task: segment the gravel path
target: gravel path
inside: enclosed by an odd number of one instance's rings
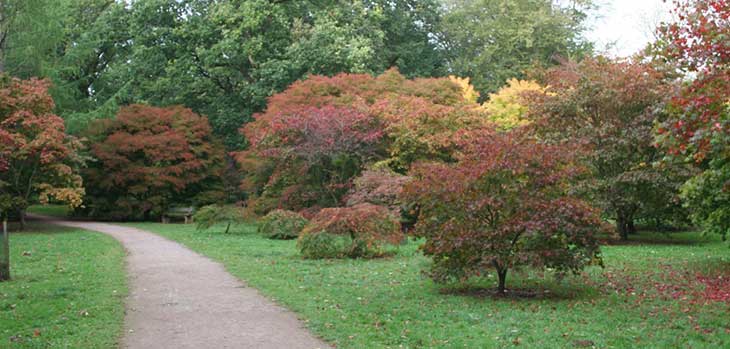
[[[327,344],[310,334],[302,325],[294,314],[271,302],[225,271],[221,265],[198,254],[181,245],[149,232],[133,228],[101,223],[64,221],[46,218],[50,223],[105,233],[119,240],[128,252],[127,267],[130,283],[130,294],[126,304],[125,333],[122,339],[122,348],[266,348],[297,349],[330,348]]]

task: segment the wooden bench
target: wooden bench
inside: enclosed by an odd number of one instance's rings
[[[170,218],[180,218],[184,219],[184,224],[193,223],[193,219],[194,209],[193,207],[172,207],[167,210],[162,216],[162,223],[166,224],[170,222]]]

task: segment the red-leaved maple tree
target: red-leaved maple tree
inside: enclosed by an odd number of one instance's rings
[[[403,195],[405,200],[416,204],[421,214],[413,232],[416,236],[425,238],[424,253],[433,258],[432,276],[436,281],[457,280],[484,275],[490,270],[495,270],[499,281],[499,293],[505,293],[507,271],[516,267],[552,268],[560,272],[577,271],[589,264],[600,261],[598,243],[594,235],[603,227],[598,211],[580,199],[571,195],[569,190],[571,180],[585,172],[585,168],[575,163],[574,147],[543,144],[517,130],[507,133],[484,130],[471,132],[463,141],[464,154],[457,164],[427,163],[417,165],[411,173],[415,180],[407,185]]]
[[[177,106],[162,108],[143,105],[133,105],[121,108],[115,119],[101,120],[91,126],[90,134],[92,155],[97,159],[85,172],[90,202],[89,214],[117,219],[144,218],[160,214],[171,205],[205,204],[197,199],[218,188],[223,164],[223,149],[214,139],[207,119],[194,113],[189,109]],[[213,192],[206,202],[218,198]]]
[[[36,79],[24,80],[0,76],[0,199],[3,203],[0,207],[4,215],[11,211],[17,215],[23,226],[26,207],[34,202],[47,203],[51,201],[65,203],[72,207],[81,205],[84,194],[82,180],[77,171],[83,161],[78,152],[81,146],[77,139],[66,134],[63,120],[53,113],[54,103],[48,91],[50,85],[49,81]]]
[[[76,171],[84,161],[78,154],[80,143],[74,138],[65,134],[64,121],[53,113],[54,103],[48,92],[50,82],[36,79],[22,80],[8,77],[0,73],[0,218],[3,222],[2,242],[0,246],[0,282],[10,278],[9,236],[5,230],[8,217],[14,214],[20,220],[21,230],[25,228],[25,211],[28,205],[38,202],[44,204],[50,201],[66,203],[72,208],[81,205],[84,192],[81,178]]]
[[[270,97],[266,112],[254,116],[256,120],[242,127],[242,132],[251,143],[248,150],[238,154],[237,159],[246,176],[243,187],[256,198],[249,204],[260,214],[277,207],[298,210],[314,206],[328,207],[341,205],[345,195],[352,186],[352,180],[371,162],[405,173],[413,162],[420,160],[435,160],[452,161],[456,150],[456,135],[460,129],[484,125],[487,119],[478,113],[475,102],[467,99],[460,85],[448,78],[408,80],[394,69],[376,77],[362,74],[342,74],[332,77],[316,76],[294,83],[287,90]]]

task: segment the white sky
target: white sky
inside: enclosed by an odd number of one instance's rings
[[[597,48],[613,56],[628,56],[644,48],[647,43],[654,41],[654,29],[661,21],[670,19],[670,5],[661,0],[598,0],[599,9],[590,23],[592,28],[588,33],[588,38],[597,43]]]

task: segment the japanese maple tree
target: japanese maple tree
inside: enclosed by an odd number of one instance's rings
[[[599,246],[595,236],[602,226],[598,211],[582,200],[571,195],[570,182],[585,172],[585,168],[576,163],[574,147],[544,144],[524,135],[522,131],[503,133],[490,130],[472,131],[463,140],[464,154],[456,164],[424,163],[417,165],[412,171],[415,180],[407,185],[403,193],[404,200],[418,204],[420,214],[414,234],[427,240],[422,248],[425,254],[433,258],[432,276],[436,281],[457,280],[484,275],[491,270],[495,270],[499,280],[499,293],[505,293],[507,271],[516,267],[552,268],[560,272],[578,271],[587,265],[599,261]]]
[[[432,160],[453,161],[453,156],[458,150],[455,141],[458,130],[483,126],[487,120],[478,109],[474,92],[467,80],[453,78],[407,79],[395,70],[390,70],[376,77],[363,74],[341,74],[333,77],[315,76],[295,83],[283,92],[271,97],[266,112],[255,116],[255,120],[242,128],[242,132],[250,142],[250,150],[238,154],[237,159],[247,178],[243,185],[256,199],[250,204],[261,213],[274,208],[302,209],[313,206],[331,207],[342,204],[354,178],[369,164],[374,163],[402,173],[406,172],[412,163],[419,160]]]
[[[63,120],[53,113],[54,103],[48,91],[50,85],[49,81],[36,79],[24,80],[0,76],[0,195],[5,203],[12,202],[12,205],[3,205],[3,215],[13,210],[24,226],[25,208],[34,203],[62,202],[74,207],[81,205],[84,194],[82,180],[77,171],[84,160],[78,155],[81,145],[77,139],[66,134]]]
[[[81,178],[76,171],[83,161],[79,155],[80,143],[73,137],[66,135],[63,120],[53,113],[54,103],[48,92],[49,81],[36,79],[22,80],[8,77],[0,73],[0,216],[5,230],[8,217],[12,214],[17,215],[23,230],[25,226],[25,209],[34,202],[44,204],[50,201],[66,203],[71,207],[79,206],[82,202],[84,191]],[[0,281],[10,279],[9,238],[5,231],[2,236],[0,267]]]
[[[207,119],[194,113],[189,109],[177,106],[162,108],[143,105],[133,105],[121,108],[116,118],[96,122],[90,131],[92,155],[97,159],[84,173],[87,183],[91,214],[115,219],[149,218],[154,214],[159,215],[171,205],[188,204],[205,204],[217,197],[212,191],[220,190],[220,176],[224,164],[222,147],[214,140]],[[199,197],[205,197],[207,202],[200,202]]]

